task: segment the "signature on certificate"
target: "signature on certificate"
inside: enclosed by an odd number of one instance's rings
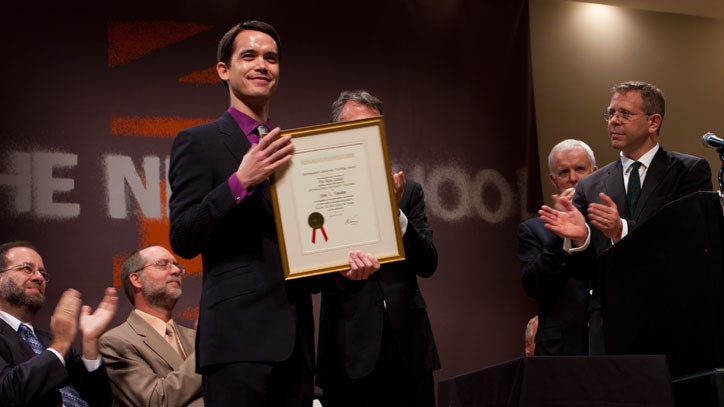
[[[355,215],[350,218],[347,218],[344,223],[346,225],[357,225],[359,224],[358,215]]]

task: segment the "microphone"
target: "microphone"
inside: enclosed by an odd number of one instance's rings
[[[709,147],[713,148],[720,149],[724,148],[724,140],[718,137],[712,132],[706,132],[702,138],[702,142],[705,147]]]

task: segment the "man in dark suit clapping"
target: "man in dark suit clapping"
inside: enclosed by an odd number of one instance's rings
[[[0,398],[3,406],[61,406],[69,407],[100,406],[110,406],[111,395],[108,379],[102,366],[98,345],[99,338],[115,314],[117,298],[114,288],[106,289],[105,296],[94,313],[88,306],[81,307],[81,297],[78,291],[69,288],[62,295],[51,317],[49,333],[36,328],[33,323],[37,312],[44,304],[46,285],[50,278],[39,253],[30,243],[21,241],[0,244]],[[81,335],[82,353],[77,356],[70,347],[79,331]]]
[[[523,287],[529,296],[536,299],[538,304],[538,327],[535,336],[535,355],[561,356],[566,355],[588,355],[588,346],[587,310],[591,276],[591,271],[586,263],[586,256],[571,256],[563,250],[563,239],[545,228],[544,223],[538,216],[522,222],[518,227],[519,254],[521,265]],[[550,180],[561,196],[573,197],[577,183],[597,169],[593,152],[587,144],[578,140],[568,139],[557,144],[551,151],[548,158]]]
[[[557,202],[564,210],[543,206],[539,212],[550,230],[565,238],[565,246],[570,253],[592,251],[598,255],[634,230],[668,203],[698,191],[708,191],[712,189],[711,170],[707,161],[698,157],[664,150],[659,143],[659,135],[665,113],[665,103],[663,94],[660,89],[646,82],[630,81],[613,86],[610,103],[604,114],[611,146],[620,152],[620,158],[608,164],[582,181],[577,188],[572,202],[568,197],[560,197]],[[603,330],[597,284],[594,278],[589,318],[590,326],[590,354],[604,354]]]

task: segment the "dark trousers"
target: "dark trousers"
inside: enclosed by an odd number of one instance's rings
[[[435,407],[434,381],[432,372],[409,372],[404,367],[393,336],[387,315],[385,315],[381,354],[375,368],[369,375],[362,378],[324,384],[322,403],[324,407]]]
[[[312,406],[313,400],[313,373],[305,361],[303,353],[298,340],[293,353],[288,361],[271,363],[253,362],[240,362],[214,366],[202,369],[204,406],[209,407],[224,407],[233,406],[256,407],[287,407]]]

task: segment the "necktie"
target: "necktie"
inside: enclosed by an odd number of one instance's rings
[[[59,389],[63,400],[63,407],[88,407],[85,402],[71,385]],[[45,348],[39,341],[37,337],[29,327],[21,323],[18,329],[19,335],[27,342],[36,354],[43,352]]]
[[[269,133],[269,129],[264,125],[259,125],[257,128],[257,130],[259,137],[260,140],[267,134]]]
[[[166,339],[169,344],[173,347],[175,351],[181,355],[182,359],[186,360],[186,354],[180,342],[180,340],[176,334],[175,328],[173,326],[170,321],[166,325]]]
[[[640,178],[639,173],[639,169],[642,165],[641,162],[635,161],[631,166],[631,170],[629,176],[627,188],[627,201],[629,209],[629,213],[633,216],[641,190]]]

